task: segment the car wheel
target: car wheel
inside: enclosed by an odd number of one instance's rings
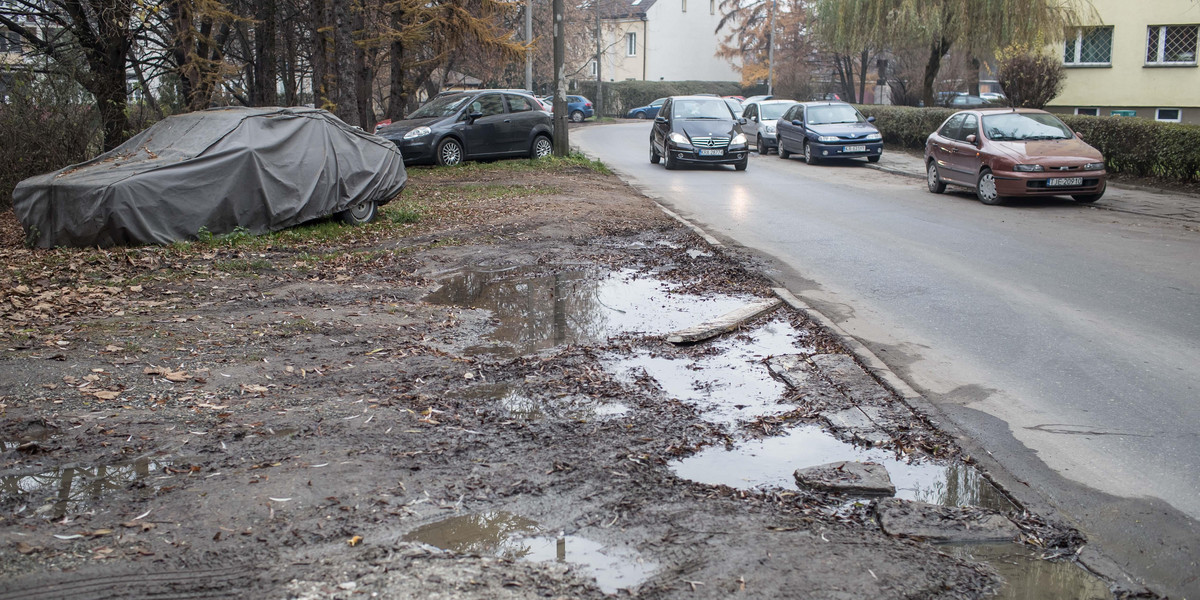
[[[648,119],[648,114],[645,112],[640,112],[636,115],[638,119],[642,119],[643,120]]]
[[[571,112],[569,116],[571,121],[577,123],[583,122],[585,118],[583,113],[577,110],[572,112]]]
[[[999,205],[1003,203],[1004,199],[998,194],[994,174],[988,169],[984,169],[980,174],[977,180],[976,190],[978,199],[985,205]]]
[[[538,135],[534,140],[531,146],[530,155],[530,159],[538,159],[545,158],[551,155],[553,151],[553,146],[550,138],[544,135]]]
[[[803,148],[804,156],[804,162],[809,165],[816,165],[819,159],[814,156],[812,152],[811,145],[806,141]]]
[[[461,164],[463,160],[463,148],[460,142],[453,138],[446,138],[440,142],[437,148],[437,152],[436,159],[438,164],[444,166],[451,166]]]
[[[765,147],[762,137],[758,136],[756,139],[756,148],[759,155],[765,155],[769,153],[769,149]]]
[[[781,138],[777,143],[777,153],[779,157],[783,159],[787,159],[791,156],[791,152],[786,149]]]
[[[928,188],[931,193],[940,194],[944,193],[946,187],[946,183],[942,182],[936,165],[936,161],[930,160],[927,166],[927,182]]]
[[[676,160],[668,149],[664,156],[664,165],[667,170],[674,170],[678,168],[678,161]]]
[[[660,162],[661,156],[657,151],[652,142],[650,145],[650,164],[657,164]]]
[[[869,156],[867,159],[869,163],[877,163],[881,160],[881,155],[872,155],[874,156]]]
[[[372,200],[362,200],[357,203],[352,205],[347,209],[338,213],[339,218],[346,223],[353,225],[362,225],[371,222],[376,218],[378,211],[376,203]]]
[[[745,171],[748,166],[748,157],[734,164],[736,171]]]
[[[1082,203],[1093,203],[1100,199],[1103,195],[1103,191],[1095,194],[1084,194],[1072,195],[1072,198],[1076,201]]]

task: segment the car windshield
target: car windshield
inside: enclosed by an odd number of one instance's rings
[[[985,115],[982,120],[984,133],[989,139],[997,141],[1016,141],[1066,139],[1073,137],[1070,129],[1056,117],[1050,114],[1034,113],[1004,113],[993,115]]]
[[[728,120],[733,118],[730,108],[720,98],[710,100],[678,100],[673,103],[673,117],[679,119],[721,119]]]
[[[470,100],[471,95],[450,95],[436,98],[409,114],[406,118],[413,119],[450,116],[457,112],[460,108]]]
[[[818,125],[823,124],[854,123],[866,122],[862,116],[853,106],[844,105],[833,105],[817,106],[809,108],[808,113],[808,121],[812,124]]]
[[[777,120],[793,105],[785,103],[779,103],[775,104],[760,104],[760,115],[762,120]]]

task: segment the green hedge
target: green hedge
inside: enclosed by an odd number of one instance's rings
[[[647,105],[653,100],[667,96],[703,93],[711,93],[723,96],[732,95],[744,95],[740,84],[733,82],[683,81],[668,82],[663,81],[623,81],[619,82],[603,82],[604,97],[600,103],[601,116],[614,117],[624,117],[631,109]],[[584,96],[595,102],[601,99],[596,95],[596,81],[580,81],[573,92]]]
[[[1200,126],[1158,122],[1142,118],[1057,115],[1104,155],[1109,172],[1145,177],[1157,177],[1184,182],[1200,181]],[[922,150],[926,139],[955,110],[944,108],[923,108],[875,105],[858,105],[859,110],[865,115],[877,117],[875,124],[883,136],[885,144]]]

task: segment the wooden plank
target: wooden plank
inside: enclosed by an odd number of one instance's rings
[[[701,324],[671,333],[667,336],[666,341],[675,344],[693,343],[711,338],[726,332],[734,330],[746,322],[778,308],[783,303],[779,298],[753,303]]]

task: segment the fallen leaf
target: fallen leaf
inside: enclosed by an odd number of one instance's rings
[[[19,553],[24,554],[29,554],[40,551],[43,549],[41,546],[34,546],[27,543],[23,541],[19,541],[16,545],[16,549]]]
[[[363,540],[362,536],[355,535],[348,540],[348,544],[353,547],[358,545]]]
[[[120,392],[114,391],[103,390],[92,392],[92,395],[100,399],[105,400],[111,400],[115,399],[120,396]]]

